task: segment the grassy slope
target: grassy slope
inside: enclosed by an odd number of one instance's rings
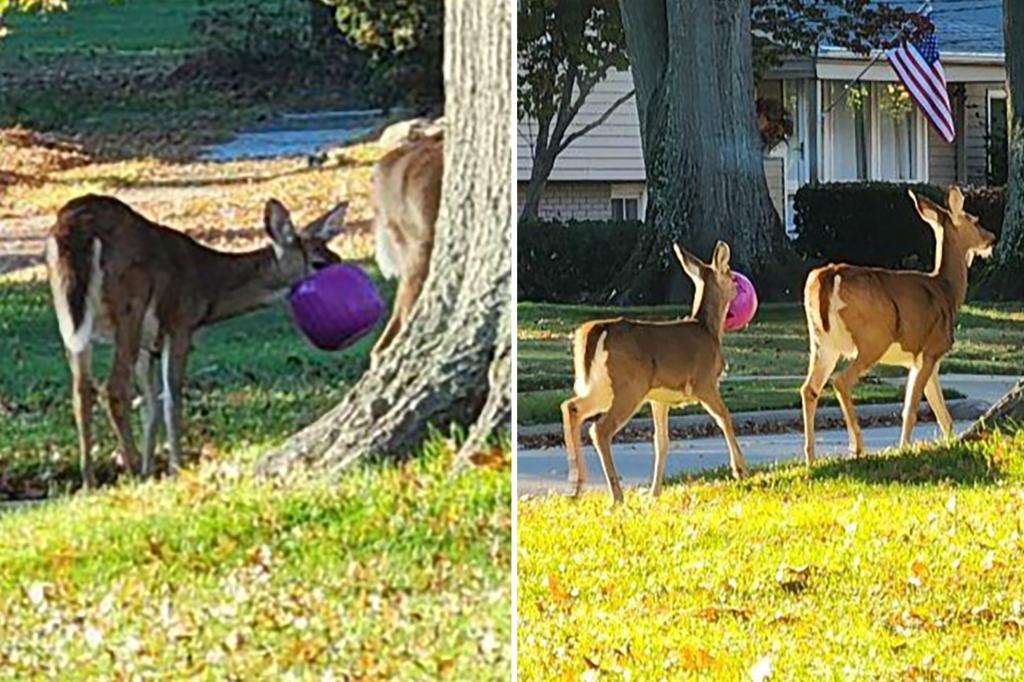
[[[209,463],[175,481],[123,486],[0,517],[0,679],[128,679],[143,672],[155,679],[289,679],[319,679],[328,670],[338,679],[417,679],[507,679],[510,662],[511,484],[507,469],[473,471],[455,480],[449,477],[447,449],[435,441],[423,457],[401,467],[377,467],[351,473],[337,484],[296,480],[285,486],[256,482],[239,472],[238,462]]]
[[[522,424],[558,420],[558,402],[565,399],[572,383],[571,332],[582,322],[591,319],[624,315],[639,318],[664,319],[688,314],[688,309],[677,307],[615,308],[527,303],[518,304],[518,395]],[[725,351],[730,375],[801,375],[806,372],[807,354],[806,328],[802,310],[798,304],[771,304],[762,306],[752,324],[741,332],[727,334]],[[955,346],[942,365],[944,372],[1018,374],[1024,366],[1024,315],[1019,304],[986,304],[966,305],[961,313]],[[752,385],[750,391],[739,392],[726,386],[726,402],[735,410],[756,407],[799,407],[798,380]],[[898,395],[896,388],[878,385],[861,388],[859,400],[884,401],[896,399]],[[900,374],[899,369],[877,367],[872,376]]]
[[[605,493],[587,493],[579,501],[553,495],[520,501],[518,521],[519,668],[521,679],[573,679],[589,669],[621,675],[628,669],[633,679],[744,679],[757,662],[768,656],[775,680],[840,679],[1023,679],[1024,670],[1024,431],[978,444],[934,451],[895,453],[819,464],[809,473],[800,466],[761,472],[740,485],[710,476],[691,485],[670,486],[658,501],[630,492],[623,507],[611,510]]]

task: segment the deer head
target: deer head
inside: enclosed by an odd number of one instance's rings
[[[932,227],[936,236],[937,251],[935,261],[935,270],[938,271],[944,256],[955,257],[959,253],[969,268],[975,256],[986,258],[991,255],[996,238],[991,232],[982,227],[978,217],[964,211],[964,198],[960,189],[954,185],[948,189],[947,196],[948,211],[926,197],[918,196],[912,191],[908,191],[921,218]]]
[[[705,263],[675,243],[674,251],[684,271],[694,283],[695,289],[692,310],[692,317],[704,321],[717,336],[722,334],[727,308],[738,292],[729,265],[731,253],[729,245],[722,241],[717,241],[710,264]]]
[[[343,231],[348,202],[342,202],[300,230],[295,228],[288,210],[278,200],[272,199],[266,203],[264,215],[266,231],[271,240],[277,267],[282,278],[294,283],[318,269],[340,262],[340,258],[327,247],[328,243]]]

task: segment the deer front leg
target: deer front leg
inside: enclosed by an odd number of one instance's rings
[[[911,368],[908,378],[903,414],[903,418],[900,441],[900,447],[904,448],[909,445],[912,431],[916,423],[919,405],[926,385],[931,379],[934,363],[925,357],[920,365]]]
[[[925,396],[939,424],[945,438],[950,438],[953,434],[953,421],[945,401],[939,381],[939,366],[937,362],[924,389]]]
[[[136,383],[143,397],[143,443],[141,476],[145,478],[151,476],[153,472],[153,456],[155,451],[160,422],[159,380],[156,364],[152,353],[147,350],[142,350],[136,363],[135,372]]]
[[[164,420],[169,448],[170,472],[173,476],[181,470],[183,461],[181,444],[182,430],[181,422],[182,404],[182,391],[190,340],[186,334],[165,338],[161,354],[161,371],[163,383],[163,396]]]
[[[653,497],[660,495],[662,487],[669,443],[669,426],[668,421],[670,405],[666,403],[651,401],[651,409],[654,426],[654,458],[653,477],[651,491]]]
[[[92,412],[95,394],[91,376],[91,349],[87,346],[83,351],[76,353],[69,352],[68,357],[72,375],[72,391],[74,415],[78,432],[81,471],[83,482],[83,488],[88,489],[93,488],[97,485],[92,467],[91,454],[91,428]]]
[[[746,461],[735,436],[731,415],[720,394],[717,387],[700,398],[703,406],[716,422],[724,434],[730,454],[730,465],[734,479],[741,479],[747,472]]]
[[[800,390],[801,394],[805,444],[804,450],[806,465],[812,465],[815,459],[814,444],[816,410],[822,389],[832,373],[838,361],[838,354],[812,345],[810,357],[808,374]]]

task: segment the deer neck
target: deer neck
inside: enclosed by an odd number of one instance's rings
[[[721,291],[713,287],[709,288],[703,282],[695,293],[692,314],[693,319],[705,326],[712,335],[720,341],[724,331],[724,323],[729,301],[724,301],[724,297]]]
[[[203,325],[221,321],[268,306],[285,295],[291,282],[281,271],[272,247],[268,246],[251,252],[236,254],[212,252],[213,263],[210,271],[216,273],[203,287],[208,304],[207,312],[202,321]]]
[[[936,241],[936,262],[931,276],[943,284],[943,288],[948,292],[950,305],[955,309],[962,305],[966,298],[968,271],[965,253],[952,236],[944,233],[942,239]]]

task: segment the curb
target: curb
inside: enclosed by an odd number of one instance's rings
[[[802,410],[795,408],[732,413],[735,432],[742,435],[761,432],[758,427],[767,424],[789,426],[789,430],[802,430],[803,424]],[[971,420],[981,416],[989,406],[988,402],[976,399],[964,398],[946,401],[954,421]],[[857,406],[857,414],[860,421],[899,417],[903,408],[902,403],[885,403]],[[718,428],[714,421],[706,414],[669,417],[669,430],[698,430]],[[560,436],[564,433],[562,423],[525,426],[517,425],[517,440]],[[815,421],[817,429],[827,428],[836,420],[843,420],[840,407],[827,406],[818,408]],[[649,418],[633,418],[622,430],[653,430],[653,421]],[[924,406],[919,411],[919,419],[931,421],[933,417],[930,407]]]

